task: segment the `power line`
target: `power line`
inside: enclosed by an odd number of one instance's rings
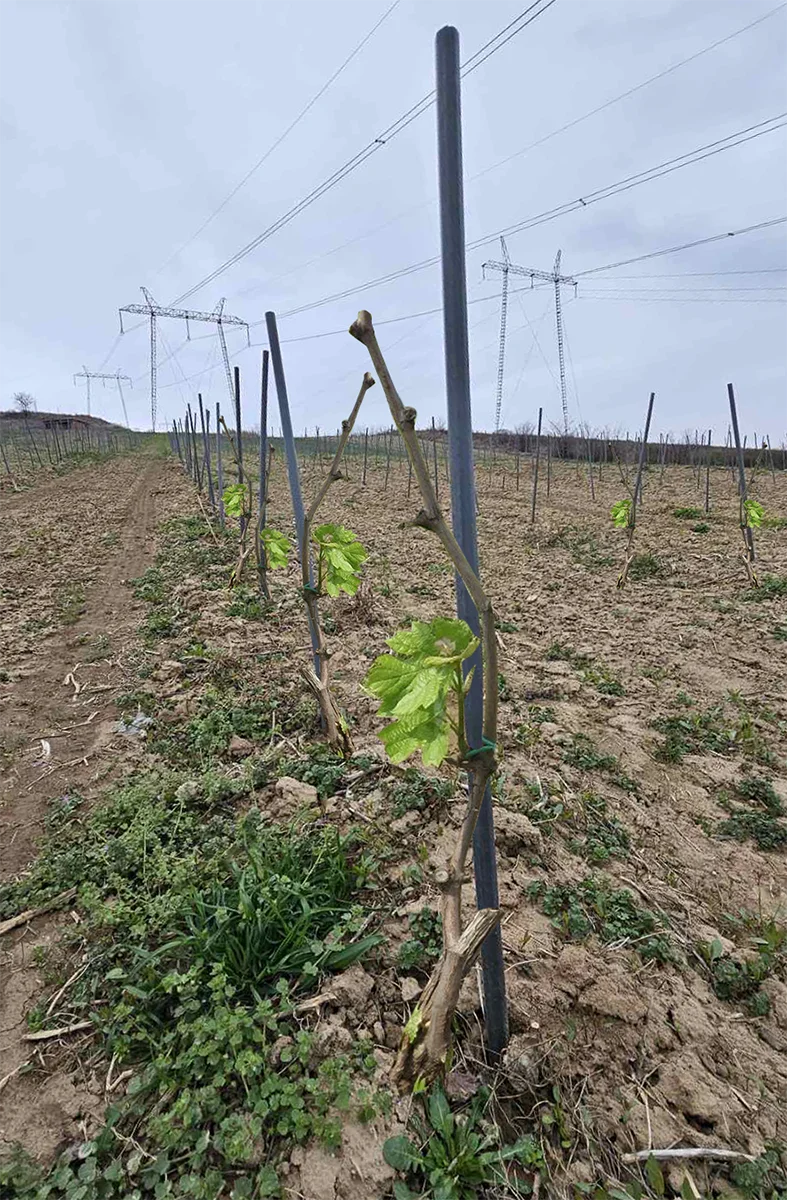
[[[472,183],[513,160],[544,144],[556,136],[577,126],[586,120],[627,98],[642,89],[703,56],[748,31],[787,7],[787,3],[782,3],[762,16],[685,58],[676,62],[654,75],[537,139],[528,145],[468,177],[467,184]],[[299,271],[374,235],[408,215],[434,205],[433,199],[407,209],[371,230],[347,240],[339,245],[265,281],[263,285],[256,284],[235,294],[246,295],[291,276]]]
[[[279,136],[219,205],[213,211],[189,239],[170,255],[154,274],[159,274],[194,241],[227,205],[248,181],[290,134],[359,53],[401,1],[395,0],[326,82],[304,107],[291,123]]]
[[[634,263],[700,246],[766,228],[772,227],[787,222],[787,216],[780,217],[731,231],[685,243],[659,251],[649,253],[634,257],[601,267],[591,268],[581,272],[574,273],[577,278],[604,271],[613,270],[618,267],[630,265]]]
[[[685,58],[675,62],[663,70],[605,102],[577,118],[570,121],[508,156],[485,168],[470,178],[475,180],[527,153],[558,135],[571,129],[588,119],[684,66],[698,59],[753,28],[787,7],[787,3],[782,3],[753,21]]]
[[[212,281],[267,240],[323,195],[334,187],[427,110],[434,104],[435,91],[431,91],[396,121],[358,152],[341,167],[299,201],[254,239],[171,303],[179,304]],[[462,75],[468,74],[555,4],[558,0],[535,0],[530,6],[471,57],[462,67]]]
[[[498,237],[532,228],[578,209],[608,198],[739,145],[782,127],[785,123],[782,118],[787,114],[780,114],[775,117],[684,154],[572,201],[567,202],[510,227],[488,234],[466,245],[466,250],[473,250],[495,241]],[[299,314],[424,270],[439,263],[439,256],[434,256],[360,284],[282,313],[280,319]],[[626,265],[631,259],[616,265]],[[718,237],[734,236],[725,234]]]

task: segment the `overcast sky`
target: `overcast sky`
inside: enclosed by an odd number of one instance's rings
[[[202,232],[192,237],[391,6],[392,2],[133,0],[1,0],[2,408],[18,389],[34,393],[40,408],[81,411],[85,395],[71,381],[83,365],[134,377],[126,399],[134,426],[150,424],[148,325],[128,316],[126,335],[116,344],[119,305],[141,301],[140,284],[169,304],[254,238],[433,88],[434,32],[447,22],[459,27],[463,62],[527,7],[525,0],[401,0],[311,110]],[[560,0],[467,77],[463,88],[467,239],[471,242],[783,113],[787,108],[787,6],[724,44],[492,170],[493,165],[773,10],[768,0]],[[570,416],[599,428],[637,429],[650,390],[656,391],[655,431],[714,428],[718,441],[727,432],[726,382],[736,383],[744,430],[787,438],[787,242],[784,224],[590,277],[564,292]],[[343,332],[363,306],[380,322],[440,306],[440,268],[432,267],[383,285],[362,284],[438,254],[435,113],[433,106],[330,192],[184,304],[208,311],[225,295],[227,310],[252,324],[250,350],[243,332],[228,332],[230,350],[244,377],[244,423],[255,424],[265,310],[283,314],[352,288],[352,295],[279,320],[295,430],[335,427],[348,411],[368,361],[364,349]],[[787,129],[781,129],[507,238],[513,262],[549,271],[559,247],[569,275],[787,215]],[[511,296],[502,424],[561,419],[553,293],[549,287]],[[160,320],[158,425],[179,415],[196,393],[226,403],[227,385],[213,326],[192,324],[189,344],[182,321]],[[440,313],[379,327],[380,338],[402,397],[427,421],[445,412]],[[498,348],[500,278],[481,279],[483,261],[500,257],[499,241],[467,252],[468,283],[469,313],[475,426],[493,428]],[[116,390],[94,385],[93,412],[112,419],[121,417]],[[380,388],[368,395],[359,426],[389,423]]]

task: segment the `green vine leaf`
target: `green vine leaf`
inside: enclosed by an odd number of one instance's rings
[[[289,539],[282,532],[266,526],[260,533],[260,537],[265,553],[267,569],[272,570],[287,567],[292,547]]]
[[[393,653],[378,657],[366,677],[364,687],[380,700],[379,715],[395,718],[380,733],[390,761],[399,763],[420,749],[424,765],[438,766],[448,755],[451,730],[449,703],[463,694],[462,663],[474,653],[479,643],[466,623],[457,619],[437,618],[428,623],[415,621],[408,630],[399,631],[386,642]]]
[[[246,488],[244,484],[240,483],[235,483],[227,486],[224,490],[222,498],[225,511],[228,515],[239,517],[245,515],[246,493]]]
[[[743,507],[745,523],[751,528],[756,529],[761,527],[765,516],[765,511],[763,505],[757,501],[752,499],[748,499],[743,502]]]
[[[342,526],[328,523],[316,527],[312,532],[312,538],[318,549],[319,563],[319,578],[326,593],[331,596],[338,596],[341,590],[352,596],[357,592],[360,582],[358,570],[368,556],[366,550],[351,531]]]
[[[611,506],[610,515],[616,528],[624,528],[628,526],[630,519],[632,504],[631,499],[624,499],[618,501]]]

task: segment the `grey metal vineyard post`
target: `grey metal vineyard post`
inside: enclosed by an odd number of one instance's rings
[[[269,349],[263,349],[262,364],[260,406],[259,472],[258,517],[256,534],[258,550],[258,570],[260,587],[264,597],[269,598],[269,593],[266,574],[267,564],[264,545],[260,537],[266,525],[267,470],[268,445],[267,440],[268,396],[269,361]]]
[[[738,487],[741,509],[741,524],[751,563],[755,562],[755,550],[752,530],[748,523],[744,524],[745,516],[745,506],[748,499],[744,458],[740,438],[736,402],[732,383],[728,383],[727,388],[737,457],[738,477]]]
[[[221,414],[220,403],[216,402],[215,408],[216,420],[215,445],[216,449],[217,471],[218,509],[219,521],[222,528],[225,526],[225,517],[223,501],[223,493],[224,489],[223,478],[222,445]]]
[[[296,451],[291,420],[287,390],[275,313],[269,310],[265,315],[268,338],[280,413],[281,429],[286,452],[289,484],[301,560],[303,555],[303,539],[305,512],[302,498]],[[314,664],[315,676],[320,677],[320,660],[318,655],[319,639],[310,617],[309,622],[311,640],[314,653]],[[313,584],[311,565],[309,571],[309,582]]]
[[[459,37],[456,28],[447,25],[436,34],[436,81],[444,336],[453,533],[476,574],[479,568],[474,504],[475,492],[469,366],[462,160]],[[481,948],[486,1036],[492,1053],[500,1053],[509,1040],[501,930],[498,922],[487,937]],[[491,789],[487,784],[473,838],[476,899],[479,908],[496,910],[499,906]],[[476,665],[466,702],[467,741],[477,750],[482,744],[483,685],[479,650],[468,663]],[[478,635],[480,629],[477,611],[462,580],[456,576],[457,612]]]
[[[234,368],[234,398],[236,433],[238,472],[238,481],[241,485],[244,481],[242,439],[241,391],[240,378],[240,370],[237,364]],[[246,522],[242,515],[240,519],[241,534],[245,532]]]
[[[536,452],[534,472],[531,513],[531,524],[535,523],[540,455],[542,420],[543,407],[539,407],[538,418],[538,424],[536,442]]]
[[[705,503],[704,512],[709,513],[710,485],[710,469],[711,457],[712,435],[712,429],[708,429],[708,439],[706,457],[705,484]]]
[[[212,477],[210,446],[209,435],[207,429],[206,416],[203,404],[201,393],[198,393],[198,399],[203,445],[203,456],[208,486],[208,495],[211,506],[215,511],[216,503]]]

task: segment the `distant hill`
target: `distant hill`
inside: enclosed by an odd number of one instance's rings
[[[122,425],[82,413],[75,414],[35,411],[27,414],[27,423],[29,428],[34,431],[42,430],[54,427],[59,428],[94,428],[104,430],[125,429]],[[0,411],[0,431],[10,435],[25,429],[25,420],[23,414],[16,410]]]

